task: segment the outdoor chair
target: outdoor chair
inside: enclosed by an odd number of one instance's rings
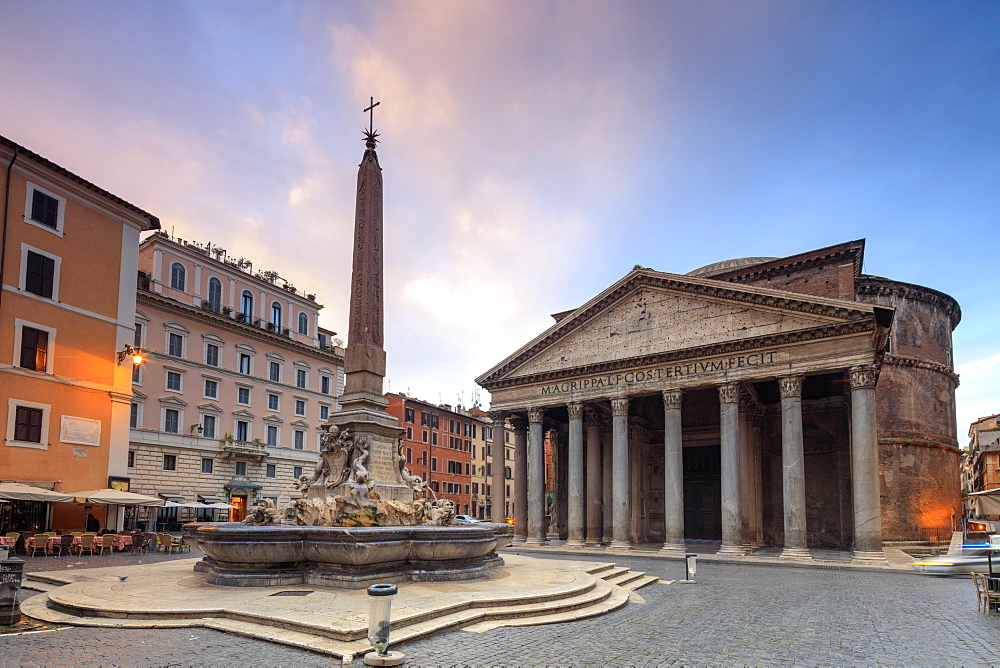
[[[158,536],[158,545],[164,552],[169,553],[173,552],[178,548],[171,535],[164,533],[160,533]]]
[[[133,554],[140,553],[144,551],[147,545],[148,541],[144,535],[140,534],[135,534],[132,538],[132,543],[130,552]]]
[[[58,556],[62,556],[63,552],[65,551],[72,555],[73,551],[73,544],[74,536],[67,534],[62,536],[60,541],[55,545],[53,549],[58,550]]]
[[[107,534],[98,538],[100,540],[95,540],[95,544],[98,548],[98,554],[103,554],[106,550],[113,554],[114,550],[114,534]]]
[[[79,552],[81,556],[84,550],[88,550],[92,556],[94,554],[95,540],[96,536],[92,534],[83,534],[81,537],[81,542]]]
[[[25,550],[27,555],[29,548],[30,550],[30,555],[33,556],[40,551],[46,555],[48,535],[44,534],[37,534],[30,538],[30,548],[26,540]]]
[[[972,571],[970,574],[976,590],[977,602],[977,611],[985,611],[986,591],[986,586],[983,575]]]
[[[1000,591],[997,591],[989,589],[989,580],[987,575],[984,572],[980,577],[984,593],[984,603],[985,611],[990,614],[1000,606]]]

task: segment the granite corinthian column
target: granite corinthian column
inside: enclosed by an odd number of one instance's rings
[[[733,383],[719,386],[720,408],[721,499],[722,521],[722,542],[718,555],[743,556],[745,552],[742,546],[742,513],[740,489],[740,465],[738,431],[739,411],[739,384]]]
[[[525,542],[527,529],[527,425],[523,416],[518,415],[510,418],[514,431],[514,496],[513,501],[514,533],[514,542],[519,544]]]
[[[781,399],[782,469],[783,473],[782,480],[784,519],[784,546],[780,558],[810,559],[811,555],[807,547],[805,487],[805,476],[801,396],[803,377],[797,375],[778,378]]]
[[[505,416],[503,411],[490,411],[489,415],[493,421],[493,429],[491,445],[492,460],[491,465],[491,522],[504,523],[506,516],[505,498],[506,493],[505,458],[506,449],[505,436]]]
[[[533,546],[538,546],[547,544],[544,528],[545,490],[545,459],[543,426],[544,408],[533,407],[528,409],[528,418],[529,422],[527,468],[528,476],[528,487],[527,538],[524,545]]]
[[[583,405],[577,402],[568,404],[569,429],[567,485],[568,529],[566,547],[581,547],[585,546],[584,519],[584,462],[583,439]]]
[[[628,414],[629,400],[626,396],[612,399],[612,477],[612,541],[609,549],[627,550],[631,548],[629,537],[630,503],[629,449],[628,436]]]
[[[585,408],[586,428],[586,533],[585,542],[587,546],[600,546],[602,539],[603,490],[602,477],[601,426],[598,413],[592,408]]]
[[[660,552],[680,556],[685,555],[684,526],[683,461],[681,410],[682,394],[681,390],[667,390],[662,392],[664,407],[664,514],[665,542]]]
[[[880,495],[878,468],[878,448],[875,403],[875,387],[878,371],[872,366],[866,365],[850,369],[851,399],[851,463],[854,512],[854,541],[852,559],[860,561],[883,561]]]

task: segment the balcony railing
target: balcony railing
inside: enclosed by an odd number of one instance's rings
[[[223,452],[233,455],[246,456],[267,457],[267,447],[265,443],[258,441],[243,441],[231,439],[223,439],[221,441]]]

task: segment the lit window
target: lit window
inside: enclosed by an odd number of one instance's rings
[[[174,262],[171,266],[171,271],[170,288],[183,292],[185,289],[185,276],[186,272],[184,266],[178,262]]]
[[[220,346],[213,344],[206,344],[206,365],[218,367],[220,363]]]
[[[21,336],[19,362],[18,367],[45,372],[47,368],[49,337],[49,332],[24,325],[21,326]]]
[[[204,396],[207,398],[218,398],[218,382],[213,380],[206,379],[204,383]]]
[[[308,315],[304,312],[300,312],[298,316],[298,333],[304,335],[309,335],[309,320]]]

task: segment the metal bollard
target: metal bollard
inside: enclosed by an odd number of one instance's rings
[[[22,616],[20,610],[18,601],[25,562],[17,557],[10,557],[0,563],[0,625],[12,626],[20,621]]]
[[[364,655],[363,660],[366,665],[377,666],[393,666],[402,664],[406,657],[400,652],[388,651],[390,628],[390,614],[392,598],[397,594],[397,586],[390,584],[377,584],[367,587],[367,593],[370,598],[370,606],[368,639],[375,651]]]
[[[697,564],[696,565],[697,555],[694,553],[687,553],[685,556],[685,579],[679,582],[686,583],[695,583]]]

